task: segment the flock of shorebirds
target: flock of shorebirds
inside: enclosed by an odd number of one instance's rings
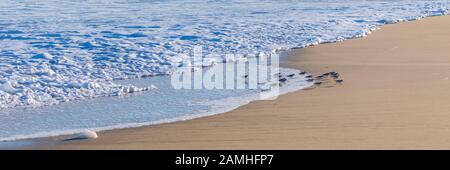
[[[304,75],[306,79],[307,82],[314,82],[314,85],[318,86],[323,84],[333,82],[336,84],[341,84],[345,81],[341,79],[340,78],[340,74],[337,72],[333,71],[324,73],[318,76],[314,77],[313,76],[313,75],[307,73],[303,71],[298,74],[300,75]],[[280,83],[284,83],[290,78],[294,77],[297,74],[290,74],[285,77],[280,74],[279,75],[279,81]]]
[[[341,79],[340,78],[340,74],[337,72],[333,71],[324,73],[318,76],[314,76],[303,71],[302,71],[298,73],[293,73],[285,75],[278,73],[272,76],[277,76],[278,74],[278,82],[274,82],[270,83],[271,82],[261,83],[257,83],[259,84],[262,91],[266,91],[270,90],[273,86],[281,86],[285,83],[290,79],[293,78],[298,75],[303,76],[305,77],[307,82],[313,82],[315,86],[319,86],[323,84],[335,83],[331,85],[341,84],[345,81]],[[246,79],[244,83],[248,84],[248,80],[247,80],[249,75],[248,75],[241,76]],[[327,86],[325,87],[329,87],[331,86]]]

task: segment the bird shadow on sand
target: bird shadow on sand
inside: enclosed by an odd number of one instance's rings
[[[63,139],[62,141],[64,142],[77,141],[87,140],[89,138],[69,138],[67,139]]]

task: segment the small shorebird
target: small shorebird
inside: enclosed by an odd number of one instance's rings
[[[340,74],[339,76],[339,73],[332,71],[334,72],[330,72],[330,75],[335,79],[339,78]]]
[[[291,78],[295,76],[295,74],[291,74],[286,77],[290,77]]]
[[[288,80],[286,78],[282,78],[278,80],[281,82],[286,82]]]
[[[300,75],[305,75],[306,73],[307,72],[303,71],[298,74]]]
[[[343,80],[341,79],[337,79],[339,80],[335,80],[337,84],[338,83],[343,83]]]
[[[321,79],[325,76],[321,75],[320,76],[316,76],[316,79]]]
[[[314,80],[315,79],[310,79],[312,78],[305,80],[308,82],[313,82]]]
[[[321,82],[316,82],[313,84],[317,85],[321,85],[323,83]]]
[[[312,78],[312,75],[308,75],[306,76],[304,77],[306,78]]]

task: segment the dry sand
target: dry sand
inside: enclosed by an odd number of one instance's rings
[[[336,71],[340,73],[345,82],[341,85],[326,84],[321,86],[284,95],[273,101],[258,101],[224,114],[181,122],[137,128],[101,132],[98,139],[92,140],[65,142],[58,142],[48,149],[365,149],[450,148],[450,16],[428,18],[423,20],[383,26],[381,30],[375,32],[367,38],[350,40],[339,43],[325,44],[298,50],[283,65],[304,70],[316,75],[329,71]]]

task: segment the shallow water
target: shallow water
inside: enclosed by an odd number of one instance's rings
[[[0,141],[5,141],[76,133],[86,128],[97,131],[120,128],[133,127],[191,119],[229,111],[251,101],[260,99],[260,89],[237,89],[233,90],[225,89],[201,90],[183,89],[173,89],[169,76],[159,76],[157,77],[121,81],[121,83],[143,86],[153,84],[159,87],[158,90],[133,94],[117,97],[105,97],[64,103],[52,106],[33,108],[19,108],[5,109],[0,111]],[[296,77],[289,79],[289,83],[282,86],[279,93],[284,93],[296,90],[310,86],[312,83],[305,81],[304,76],[297,75]],[[298,73],[299,71],[292,69],[283,69],[280,71],[284,74]]]

